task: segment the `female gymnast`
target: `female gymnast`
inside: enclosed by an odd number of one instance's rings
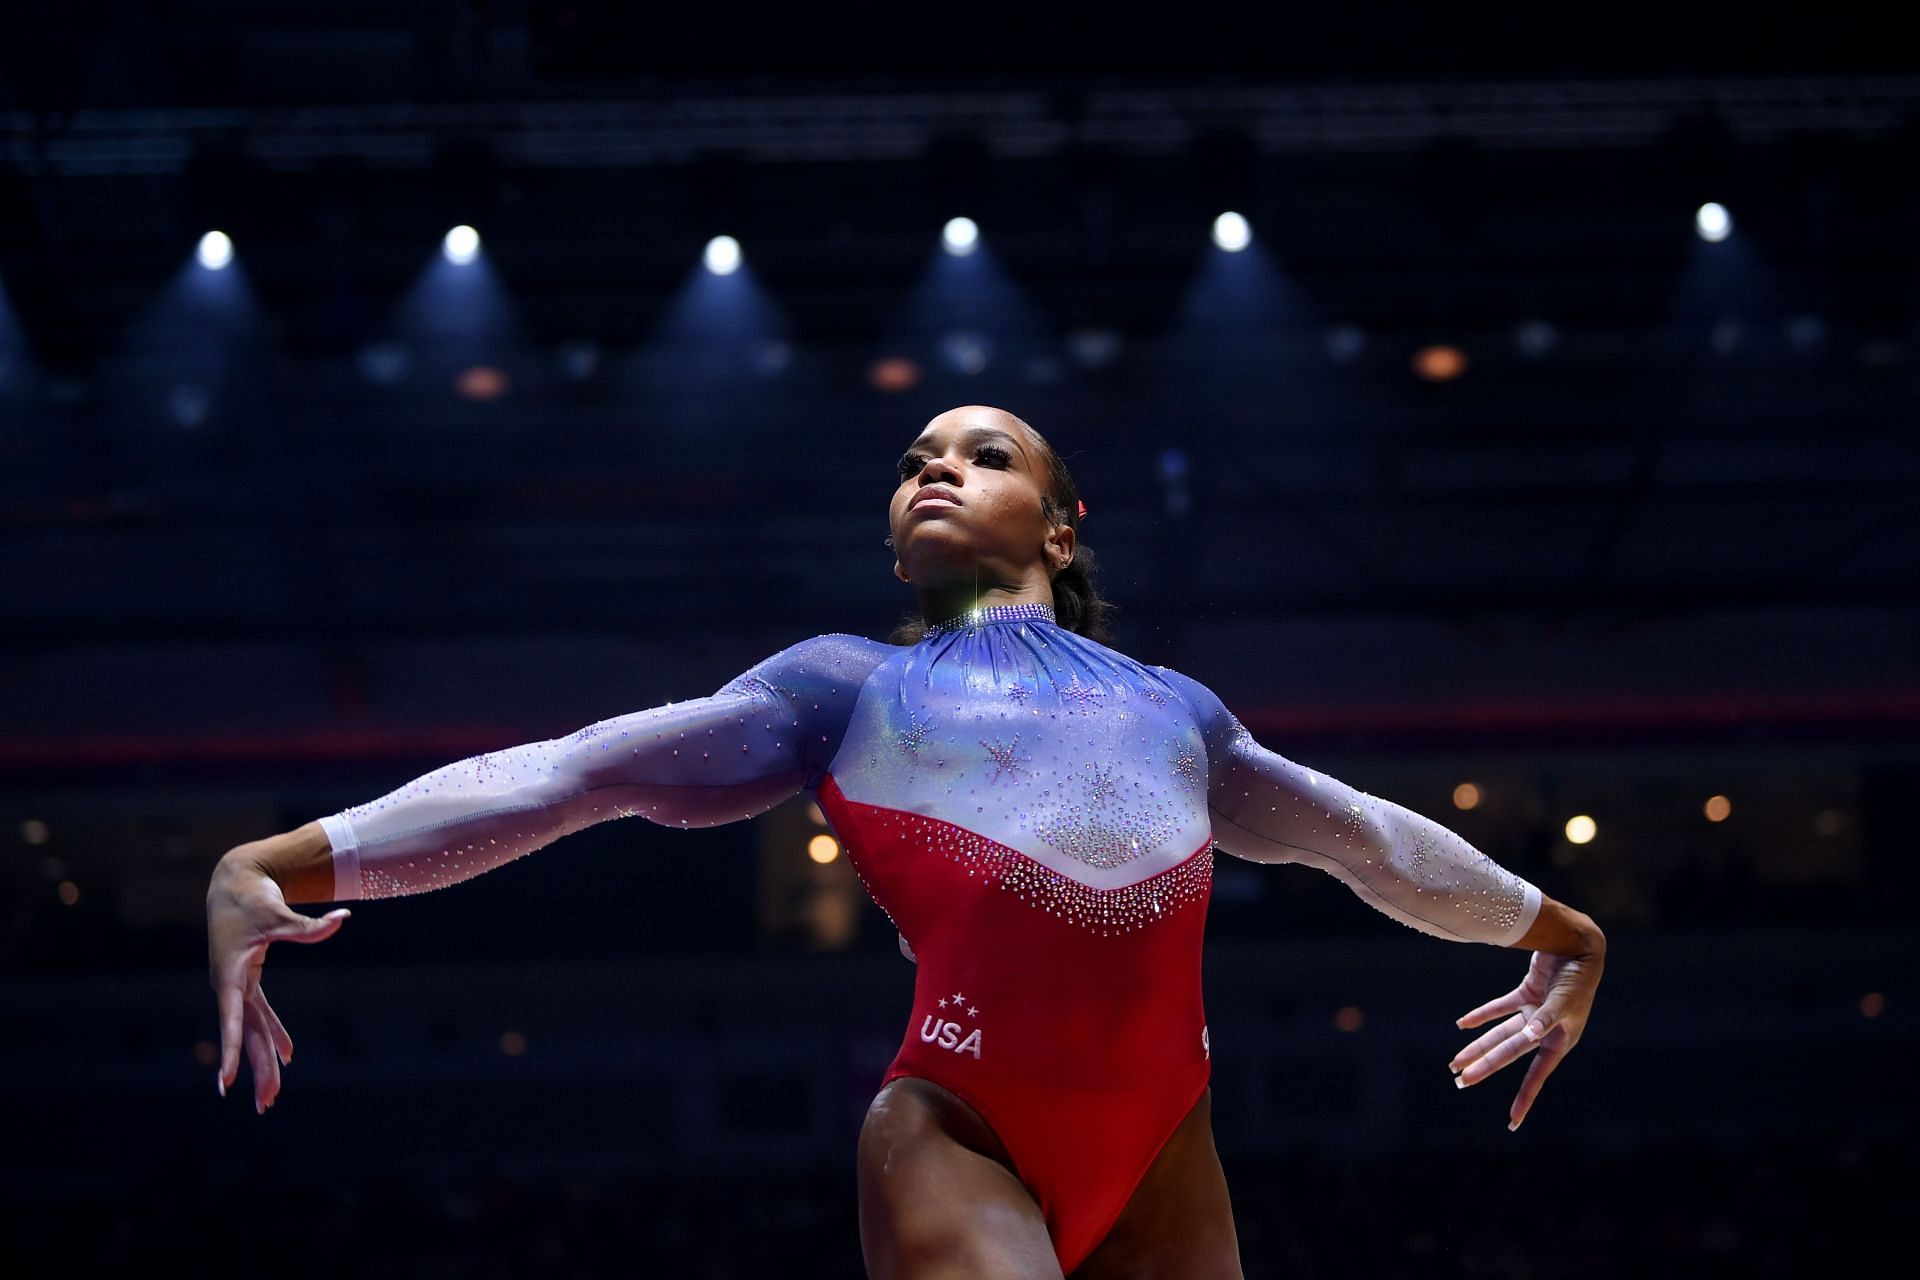
[[[416,894],[467,879],[599,821],[636,815],[683,828],[746,819],[804,790],[814,797],[918,970],[909,1026],[858,1135],[861,1249],[872,1278],[1240,1276],[1231,1204],[1210,1128],[1210,1043],[1200,996],[1203,930],[1215,849],[1260,862],[1305,862],[1337,876],[1372,907],[1434,937],[1532,950],[1520,984],[1456,1020],[1481,1032],[1449,1064],[1463,1088],[1533,1054],[1510,1110],[1510,1130],[1523,1121],[1545,1080],[1581,1037],[1602,971],[1606,941],[1592,918],[1550,898],[1437,823],[1264,749],[1203,684],[1112,650],[1077,530],[1085,513],[1066,467],[1041,434],[1007,411],[972,404],[935,416],[901,459],[889,514],[896,576],[916,589],[921,612],[885,643],[835,633],[807,639],[763,661],[709,696],[598,721],[569,736],[478,755],[427,774],[383,797],[227,853],[208,887],[210,971],[222,1026],[221,1095],[248,1053],[258,1111],[273,1105],[293,1044],[259,984],[268,945],[330,938],[349,909],[309,918],[287,905]]]

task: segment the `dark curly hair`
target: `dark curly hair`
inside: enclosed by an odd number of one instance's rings
[[[1046,438],[1024,421],[1011,413],[1005,415],[1024,427],[1037,444],[1048,469],[1048,491],[1042,494],[1042,510],[1052,524],[1066,523],[1076,531],[1075,549],[1070,563],[1051,577],[1055,613],[1060,626],[1104,644],[1111,643],[1110,617],[1116,606],[1100,595],[1094,583],[1095,557],[1078,536],[1080,522],[1078,492],[1068,468]],[[904,615],[888,637],[890,644],[906,645],[917,643],[925,633],[927,623],[917,609]]]

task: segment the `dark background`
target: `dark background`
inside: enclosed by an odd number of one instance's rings
[[[707,832],[607,823],[449,891],[362,905],[328,943],[272,950],[265,984],[298,1047],[272,1112],[212,1092],[219,1030],[205,968],[206,877],[223,851],[379,795],[442,763],[712,690],[774,650],[823,630],[882,636],[910,604],[881,542],[893,460],[932,415],[969,402],[1005,406],[1047,434],[1074,467],[1121,650],[1207,681],[1269,747],[1439,820],[1607,929],[1610,961],[1591,1025],[1517,1134],[1504,1129],[1519,1066],[1463,1094],[1448,1083],[1458,1016],[1519,980],[1524,954],[1414,935],[1309,870],[1219,860],[1205,962],[1218,1135],[1249,1275],[1785,1275],[1913,1257],[1897,1228],[1912,1143],[1914,806],[1920,795],[1920,378],[1920,73],[1903,34],[1832,7],[1727,11],[1056,12],[444,3],[10,5],[0,26],[0,1240],[7,1274],[89,1273],[171,1260],[299,1275],[860,1275],[852,1157],[861,1115],[901,1034],[913,973],[845,863],[811,864],[806,801]],[[713,235],[738,237],[744,269],[715,277],[701,255]],[[457,268],[439,250],[453,224],[479,229],[481,257]],[[1245,252],[1216,248],[1209,229],[1230,208],[1252,226]],[[977,252],[945,254],[942,225],[975,218]],[[224,271],[195,260],[213,228],[235,248]],[[1725,240],[1695,232],[1705,201],[1732,213]],[[1465,360],[1458,377],[1421,375],[1439,345]]]

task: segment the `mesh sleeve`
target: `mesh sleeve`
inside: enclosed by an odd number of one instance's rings
[[[484,753],[438,768],[377,799],[319,819],[332,845],[335,900],[389,897],[423,892],[469,879],[586,827],[614,818],[639,816],[669,827],[704,827],[749,818],[816,784],[845,730],[860,684],[891,647],[836,634],[802,642],[756,666],[710,696],[638,711],[590,724],[569,735]]]
[[[1217,844],[1228,853],[1257,862],[1303,862],[1335,876],[1371,906],[1410,927],[1441,938],[1512,947],[1527,931],[1540,910],[1542,892],[1441,824],[1393,802],[1375,797],[1263,747],[1206,687],[1178,673],[1160,669],[1192,705],[1207,744],[1210,812]]]

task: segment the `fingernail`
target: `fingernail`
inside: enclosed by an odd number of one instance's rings
[[[1468,1083],[1464,1077],[1464,1073],[1453,1078],[1456,1088],[1466,1088]]]
[[[1516,1120],[1510,1122],[1508,1126],[1510,1132],[1515,1131],[1519,1127],[1520,1121]]]
[[[1540,1039],[1543,1033],[1543,1029],[1537,1021],[1533,1021],[1526,1024],[1522,1032],[1531,1040],[1536,1040]]]
[[[216,1079],[219,1095],[223,1098],[226,1096],[223,1073],[216,1071]]]
[[[256,1110],[257,1114],[264,1115],[265,1107],[257,1098],[256,1100]]]

